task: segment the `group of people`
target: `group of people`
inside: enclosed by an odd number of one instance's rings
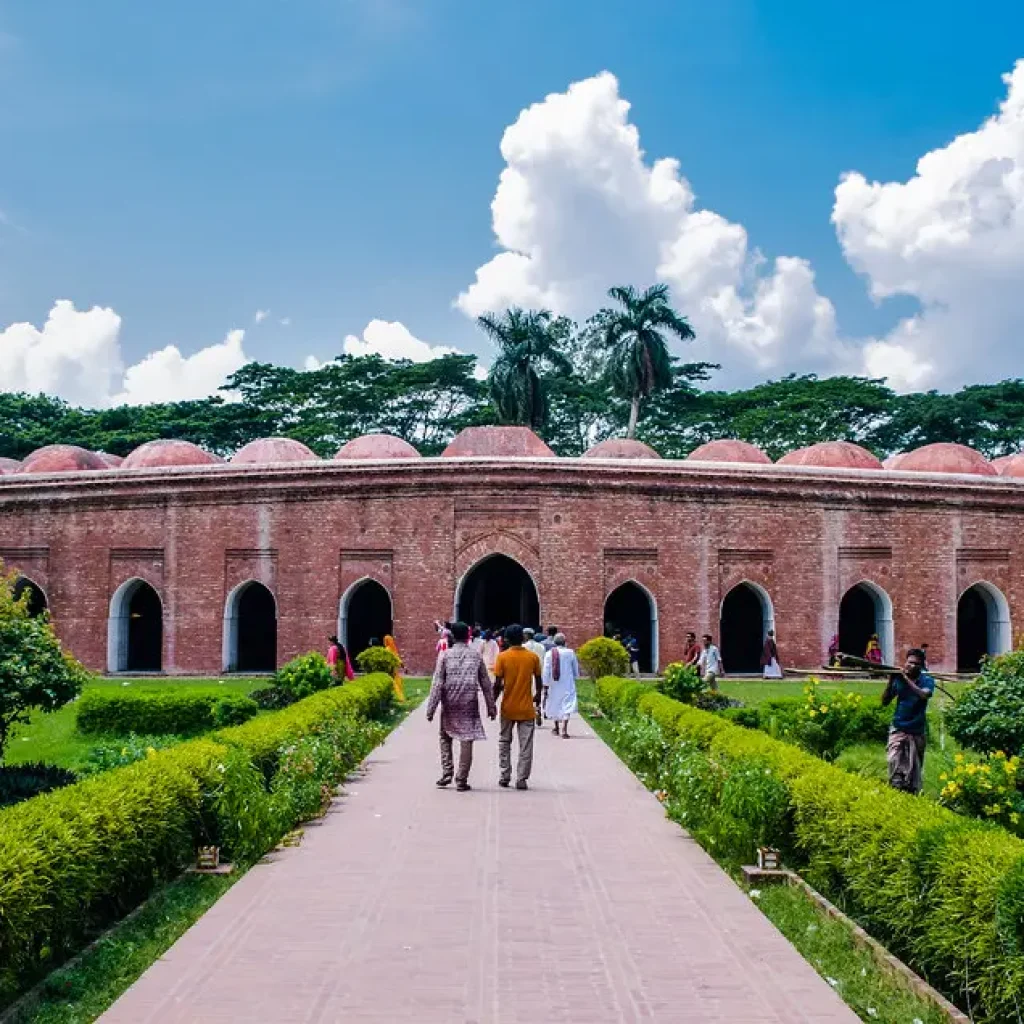
[[[347,649],[336,634],[329,637],[326,660],[336,685],[355,678],[352,662]],[[398,666],[392,675],[396,699],[404,703],[404,684],[401,672],[403,665],[395,639],[390,633],[384,636],[382,645],[377,638],[371,638],[369,647],[383,646],[398,659]]]
[[[454,781],[456,790],[469,791],[474,742],[487,739],[480,713],[481,695],[490,721],[499,719],[499,786],[507,788],[513,783],[512,742],[514,733],[519,745],[514,784],[518,790],[528,790],[533,761],[535,732],[545,718],[552,722],[554,734],[568,740],[570,717],[577,712],[576,682],[579,676],[579,664],[563,633],[551,626],[546,635],[517,624],[507,626],[497,638],[489,630],[473,629],[462,621],[439,624],[438,656],[426,707],[427,721],[432,721],[440,708],[439,739],[442,772],[435,785],[444,789]],[[454,762],[454,741],[459,740],[459,760]]]
[[[695,668],[705,685],[714,691],[718,691],[718,680],[726,673],[720,648],[715,644],[712,634],[704,634],[699,645],[697,641],[696,632],[687,632],[681,661],[686,665]],[[763,644],[760,663],[763,677],[769,679],[782,678],[783,674],[779,660],[779,653],[774,630],[769,628]]]

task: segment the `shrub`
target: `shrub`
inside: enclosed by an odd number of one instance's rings
[[[75,773],[61,767],[39,763],[23,763],[15,765],[0,765],[0,807],[8,806],[41,794],[72,784],[78,780]]]
[[[356,665],[361,673],[384,673],[393,678],[402,665],[398,656],[385,647],[373,646],[362,651],[356,658]]]
[[[127,735],[132,733],[160,735],[164,734],[193,735],[226,725],[238,724],[254,716],[260,708],[248,697],[216,690],[190,688],[170,689],[154,691],[132,691],[128,689],[109,691],[96,689],[87,691],[80,700],[77,715],[78,730],[87,734]]]
[[[950,733],[963,745],[981,751],[1002,750],[1007,753],[1016,755],[1024,753],[1024,651],[1014,651],[985,661],[978,681],[966,687],[946,713],[946,720]]]
[[[673,662],[666,666],[659,688],[669,697],[687,703],[692,703],[695,697],[706,688],[695,666],[686,665],[681,662]]]
[[[132,733],[127,736],[108,742],[97,744],[86,753],[84,760],[78,767],[78,772],[84,776],[93,775],[130,764],[143,759],[152,753],[183,742],[182,737],[174,735],[139,735]]]
[[[63,652],[46,614],[31,617],[28,608],[28,590],[16,600],[13,591],[16,574],[6,572],[0,562],[0,758],[3,754],[11,728],[16,724],[26,722],[33,710],[53,711],[61,707],[80,694],[88,673],[78,662]]]
[[[577,657],[581,666],[589,677],[596,680],[606,676],[617,676],[629,671],[630,661],[628,653],[621,643],[613,639],[605,637],[596,637],[584,643],[577,651]]]
[[[307,697],[316,692],[329,688],[334,682],[331,670],[324,656],[316,651],[293,658],[276,672],[274,686],[291,694],[297,700]]]
[[[295,703],[297,699],[292,692],[278,686],[268,686],[251,691],[248,696],[256,702],[259,707],[264,710],[280,710]]]
[[[939,802],[957,812],[997,823],[1018,834],[1024,831],[1024,797],[1018,788],[1024,780],[1020,771],[1020,759],[1016,755],[1008,757],[1001,750],[977,760],[967,760],[962,753],[956,754],[951,778],[945,771],[939,778],[945,783],[940,793]]]

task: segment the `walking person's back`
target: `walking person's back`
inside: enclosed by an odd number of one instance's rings
[[[532,766],[536,712],[541,696],[541,664],[537,656],[523,647],[523,628],[515,624],[506,630],[506,637],[509,647],[499,655],[495,663],[494,674],[497,689],[501,692],[499,747],[499,785],[506,787],[510,786],[512,772],[511,747],[513,730],[517,731],[519,743],[516,789],[527,789]]]

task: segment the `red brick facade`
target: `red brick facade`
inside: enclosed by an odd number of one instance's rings
[[[867,580],[891,599],[894,649],[928,641],[933,667],[955,669],[958,596],[971,585],[986,581],[1014,625],[1024,608],[1024,484],[1014,479],[789,466],[580,459],[419,458],[370,462],[342,461],[260,466],[227,465],[0,478],[0,558],[43,589],[59,635],[73,653],[95,670],[107,669],[111,598],[125,581],[141,578],[157,591],[163,606],[162,668],[170,674],[219,673],[225,665],[225,603],[232,590],[250,579],[264,583],[277,601],[277,663],[311,649],[321,650],[339,622],[339,602],[356,582],[378,580],[391,594],[395,634],[409,671],[426,672],[434,659],[433,619],[451,617],[458,580],[483,558],[501,552],[522,564],[537,585],[543,623],[557,623],[576,644],[603,631],[605,598],[620,582],[637,581],[656,601],[658,662],[662,665],[679,656],[687,629],[718,634],[720,609],[729,589],[747,580],[768,595],[784,664],[817,667],[837,626],[840,601],[850,587]]]

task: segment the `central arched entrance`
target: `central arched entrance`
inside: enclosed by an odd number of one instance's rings
[[[343,596],[340,608],[338,637],[342,640],[354,665],[356,656],[375,643],[381,645],[384,636],[393,632],[393,616],[390,594],[382,584],[372,578],[365,578],[352,585]]]
[[[887,593],[873,583],[863,581],[851,587],[842,597],[839,612],[839,648],[842,653],[861,658],[865,658],[869,639],[877,633],[884,663],[892,665],[895,657],[894,644],[892,603]]]
[[[108,625],[108,672],[158,672],[162,670],[163,625],[161,600],[155,589],[142,579],[134,578],[122,584],[112,597]]]
[[[517,561],[503,554],[494,554],[482,560],[466,573],[456,590],[455,617],[473,626],[477,624],[486,629],[500,628],[514,623],[536,627],[541,626],[538,594],[532,577]]]
[[[745,581],[730,589],[722,603],[720,625],[720,647],[725,673],[729,675],[751,673],[760,673],[762,652],[767,631],[774,628],[774,618],[771,601],[766,591],[757,585]]]
[[[24,576],[19,576],[14,583],[13,596],[17,600],[27,593],[27,609],[30,616],[34,618],[43,614],[48,608],[48,603],[44,592],[36,583]]]
[[[1003,594],[993,585],[982,582],[969,587],[959,598],[957,609],[957,671],[963,673],[973,673],[978,671],[984,657],[998,655],[1012,649],[1012,636],[1008,604]]]
[[[641,586],[633,580],[624,583],[611,592],[605,601],[604,612],[605,634],[611,636],[620,635],[624,640],[629,634],[636,638],[639,648],[639,669],[642,674],[656,671],[658,662],[657,612],[653,597]]]
[[[260,582],[250,580],[237,586],[229,595],[225,607],[223,657],[224,670],[230,672],[271,672],[277,669],[277,621],[276,602],[270,590]]]

